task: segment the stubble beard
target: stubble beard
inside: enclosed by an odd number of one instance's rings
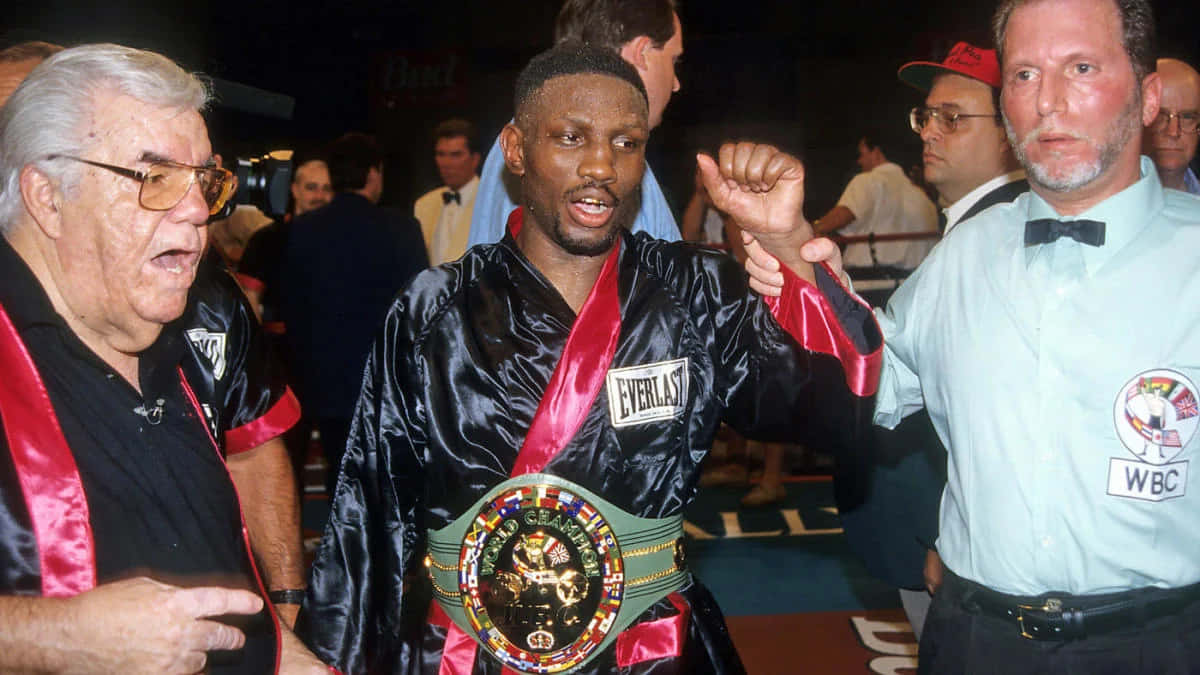
[[[1099,150],[1094,160],[1080,162],[1064,171],[1053,174],[1048,166],[1031,162],[1025,150],[1026,146],[1036,140],[1041,129],[1035,128],[1022,139],[1018,138],[1007,116],[1003,116],[1006,133],[1017,160],[1024,167],[1031,182],[1052,192],[1065,193],[1080,189],[1097,179],[1115,163],[1124,149],[1141,130],[1141,113],[1142,103],[1140,91],[1136,91],[1106,131],[1103,143],[1098,145],[1090,136],[1080,137]]]
[[[552,240],[567,253],[572,255],[594,257],[608,253],[623,231],[631,227],[641,206],[641,187],[639,183],[630,194],[623,198],[618,198],[614,195],[615,204],[612,219],[612,226],[604,237],[598,240],[585,239],[571,236],[567,231],[557,210],[544,214],[537,213],[541,209],[534,209],[534,216],[541,222],[546,222],[543,217],[547,218],[551,224],[549,231]]]

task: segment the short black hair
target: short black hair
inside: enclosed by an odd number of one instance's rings
[[[649,36],[655,48],[660,48],[675,34],[674,19],[678,4],[673,0],[566,0],[557,16],[555,30],[555,42],[577,41],[595,45],[617,52],[628,42],[641,35]]]
[[[384,160],[382,148],[374,137],[365,133],[349,132],[331,143],[326,154],[326,162],[330,171],[332,189],[336,192],[341,192],[358,190],[366,186],[367,176],[371,168],[381,169]]]
[[[516,82],[514,100],[515,118],[519,124],[524,123],[529,101],[547,82],[558,77],[582,74],[598,74],[611,76],[626,81],[637,90],[648,108],[648,97],[645,86],[635,69],[614,52],[595,46],[575,41],[567,41],[556,45],[534,57],[519,74]]]
[[[859,141],[862,142],[869,152],[879,148],[886,157],[887,152],[881,141],[882,135],[878,129],[871,129],[862,134],[859,138]]]
[[[481,152],[481,148],[474,125],[469,120],[458,118],[452,118],[443,121],[436,126],[433,133],[434,144],[444,138],[465,137],[467,145],[468,152],[473,154]]]

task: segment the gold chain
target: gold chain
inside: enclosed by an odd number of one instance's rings
[[[444,597],[451,598],[457,598],[461,597],[461,593],[454,591],[450,591],[440,586],[431,573],[429,577],[433,587],[436,592]]]
[[[673,564],[671,567],[649,575],[626,581],[626,587],[632,587],[649,583],[666,577],[679,571],[679,567]]]
[[[622,552],[622,558],[637,557],[647,555],[654,553],[676,546],[679,540],[678,539],[665,542],[652,546]]]
[[[425,567],[432,567],[441,571],[455,572],[459,571],[458,565],[452,566],[447,566],[439,563],[428,554],[425,558]]]

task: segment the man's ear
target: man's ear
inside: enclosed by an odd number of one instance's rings
[[[31,164],[22,168],[19,177],[20,190],[26,209],[45,236],[55,240],[62,235],[62,224],[60,206],[63,196],[49,176]]]
[[[521,129],[514,123],[509,123],[502,130],[500,136],[500,145],[507,168],[513,175],[523,176],[525,171],[524,160],[524,135]]]
[[[635,67],[639,72],[645,72],[648,68],[648,64],[646,56],[647,50],[654,48],[653,40],[648,36],[644,35],[640,35],[628,41],[621,47],[620,56],[626,61]]]
[[[1143,103],[1142,118],[1144,127],[1150,126],[1158,116],[1161,104],[1162,81],[1158,73],[1154,72],[1147,75],[1141,82]]]

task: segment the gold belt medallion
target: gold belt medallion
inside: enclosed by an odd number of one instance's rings
[[[482,507],[463,538],[459,570],[459,590],[468,621],[485,647],[507,666],[529,673],[560,673],[582,663],[596,650],[612,629],[625,591],[624,571],[620,549],[609,524],[594,506],[566,489],[544,484],[510,488]]]

